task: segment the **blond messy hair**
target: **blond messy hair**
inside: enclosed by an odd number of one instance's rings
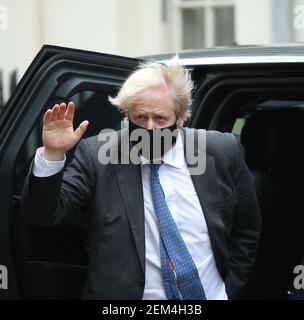
[[[168,66],[157,62],[144,62],[129,76],[120,89],[116,97],[109,97],[109,101],[122,112],[127,115],[135,104],[145,93],[149,89],[158,86],[167,86],[172,97],[177,116],[182,117],[186,120],[190,115],[190,106],[192,102],[191,94],[193,87],[193,82],[190,73],[187,69],[183,68],[177,55],[169,61]]]

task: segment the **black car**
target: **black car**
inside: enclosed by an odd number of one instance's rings
[[[186,126],[233,133],[242,141],[246,154],[246,160],[253,175],[263,219],[262,237],[256,263],[243,296],[244,299],[291,299],[287,292],[292,288],[295,277],[294,268],[300,264],[304,253],[303,242],[304,203],[303,199],[304,163],[303,151],[304,131],[304,47],[249,47],[226,49],[213,49],[180,53],[181,62],[191,69],[195,87],[193,95],[192,115]],[[135,59],[53,46],[44,46],[33,61],[8,102],[0,119],[0,263],[8,269],[8,289],[0,289],[0,299],[79,299],[86,278],[87,254],[89,247],[84,229],[78,226],[65,226],[53,228],[26,226],[20,213],[20,196],[23,184],[37,147],[41,146],[42,116],[48,108],[59,102],[74,101],[76,105],[75,126],[85,119],[91,123],[84,137],[98,134],[102,128],[118,128],[123,117],[108,101],[108,95],[114,95],[131,71],[144,59],[154,59],[165,63],[172,55],[161,55]],[[69,161],[74,150],[67,155]]]

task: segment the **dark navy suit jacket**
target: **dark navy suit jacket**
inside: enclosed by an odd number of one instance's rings
[[[61,224],[83,224],[87,230],[90,245],[87,280],[83,294],[84,299],[142,299],[145,281],[145,240],[144,203],[140,165],[128,164],[112,164],[102,165],[98,160],[98,151],[102,142],[95,136],[83,140],[78,144],[72,161],[66,169],[52,176],[44,178],[36,177],[30,172],[24,188],[22,198],[23,214],[28,224],[49,226]],[[226,285],[226,289],[229,299],[239,298],[255,260],[260,235],[261,219],[252,177],[245,163],[242,147],[232,134],[184,128],[181,131],[183,139],[192,132],[206,135],[206,169],[203,174],[191,176],[205,216],[217,268]]]

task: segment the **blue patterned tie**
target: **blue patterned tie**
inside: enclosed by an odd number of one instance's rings
[[[166,294],[169,300],[206,300],[205,292],[201,283],[197,269],[193,260],[180,234],[167,205],[159,178],[158,171],[161,164],[151,164],[151,189],[153,202],[159,225],[160,235],[160,252],[162,272]]]

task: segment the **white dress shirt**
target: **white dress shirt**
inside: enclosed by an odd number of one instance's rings
[[[209,235],[205,219],[189,171],[185,162],[183,144],[182,140],[179,133],[175,147],[165,154],[163,158],[164,163],[159,170],[159,177],[169,209],[185,243],[193,259],[198,271],[206,296],[207,300],[226,300],[227,296],[224,283],[217,269],[211,246]],[[146,252],[145,269],[146,267],[145,285],[143,297],[144,300],[157,299],[161,300],[166,299],[161,270],[159,238],[160,238],[157,219],[153,205],[150,184],[150,168],[146,161],[143,157],[141,166],[144,200],[145,222],[145,240]],[[63,168],[65,161],[48,161],[43,158],[43,148],[38,148],[36,154],[33,169],[33,175],[40,177],[44,177],[52,175],[58,172]]]

